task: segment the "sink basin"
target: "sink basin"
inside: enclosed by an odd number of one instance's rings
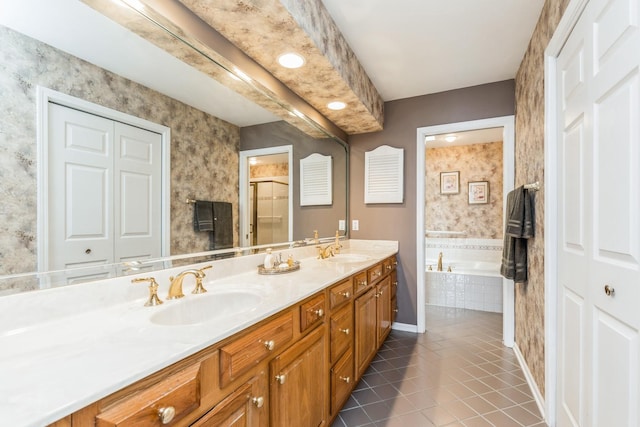
[[[335,256],[324,259],[328,262],[339,263],[356,263],[368,261],[371,259],[369,256],[356,254],[336,254]]]
[[[202,295],[187,295],[183,300],[177,301],[165,301],[164,306],[150,317],[151,322],[158,325],[189,325],[207,322],[222,319],[229,316],[250,311],[254,309],[262,300],[262,296],[256,292],[241,290],[229,290],[231,291],[212,292]]]

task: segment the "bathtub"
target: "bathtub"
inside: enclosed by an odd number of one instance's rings
[[[426,290],[426,304],[450,307],[462,308],[500,313],[503,311],[502,303],[503,299],[502,278],[499,273],[500,263],[485,261],[463,261],[457,260],[443,261],[443,271],[436,271],[437,260],[429,258],[426,262],[425,280]],[[451,266],[451,272],[446,271]],[[433,270],[428,270],[430,265]]]

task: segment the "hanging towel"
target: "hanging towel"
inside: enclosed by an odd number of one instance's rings
[[[210,236],[210,250],[229,248],[233,247],[233,219],[232,204],[227,202],[213,202],[214,222],[214,231]]]
[[[194,217],[193,222],[195,231],[214,231],[213,210],[213,203],[209,201],[196,200],[194,207]]]
[[[512,279],[517,283],[521,283],[526,282],[528,278],[527,255],[527,239],[534,236],[534,217],[532,195],[522,186],[510,192],[507,196],[507,214],[503,247],[502,263],[500,272],[505,278]]]

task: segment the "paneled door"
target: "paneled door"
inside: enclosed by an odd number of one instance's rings
[[[48,185],[48,269],[62,269],[161,256],[161,174],[161,138],[159,134],[70,108],[49,103]]]
[[[563,48],[557,62],[556,82],[559,96],[557,101],[558,121],[557,149],[558,173],[558,390],[557,418],[559,426],[639,426],[640,390],[640,172],[640,6],[637,0],[590,0]]]

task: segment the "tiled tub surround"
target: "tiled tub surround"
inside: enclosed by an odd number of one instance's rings
[[[263,262],[264,254],[223,260],[96,282],[34,292],[26,292],[0,298],[0,311],[3,315],[0,336],[1,355],[0,364],[0,411],[3,415],[2,424],[17,427],[46,425],[215,343],[315,293],[324,288],[397,252],[397,241],[351,241],[343,241],[343,252],[369,255],[369,260],[357,263],[343,264],[316,259],[316,250],[313,245],[282,251],[284,258],[290,254],[301,261],[301,270],[292,273],[273,276],[258,276],[256,266]],[[190,267],[200,267],[212,264],[204,284],[210,294],[224,290],[251,289],[262,295],[262,302],[253,310],[229,316],[224,322],[214,322],[185,326],[159,326],[150,321],[151,315],[176,304],[184,304],[202,296],[190,294],[193,281],[185,281],[185,299],[166,302],[160,307],[144,307],[148,292],[146,284],[131,284],[131,278],[154,276],[160,285],[159,295],[163,301],[168,289],[169,277]]]
[[[427,268],[425,280],[426,292],[426,304],[502,313],[503,283],[499,270],[502,247],[502,241],[497,239],[426,238],[426,264]],[[438,255],[443,252],[443,272],[438,272],[436,267]],[[447,271],[450,266],[452,272]]]

